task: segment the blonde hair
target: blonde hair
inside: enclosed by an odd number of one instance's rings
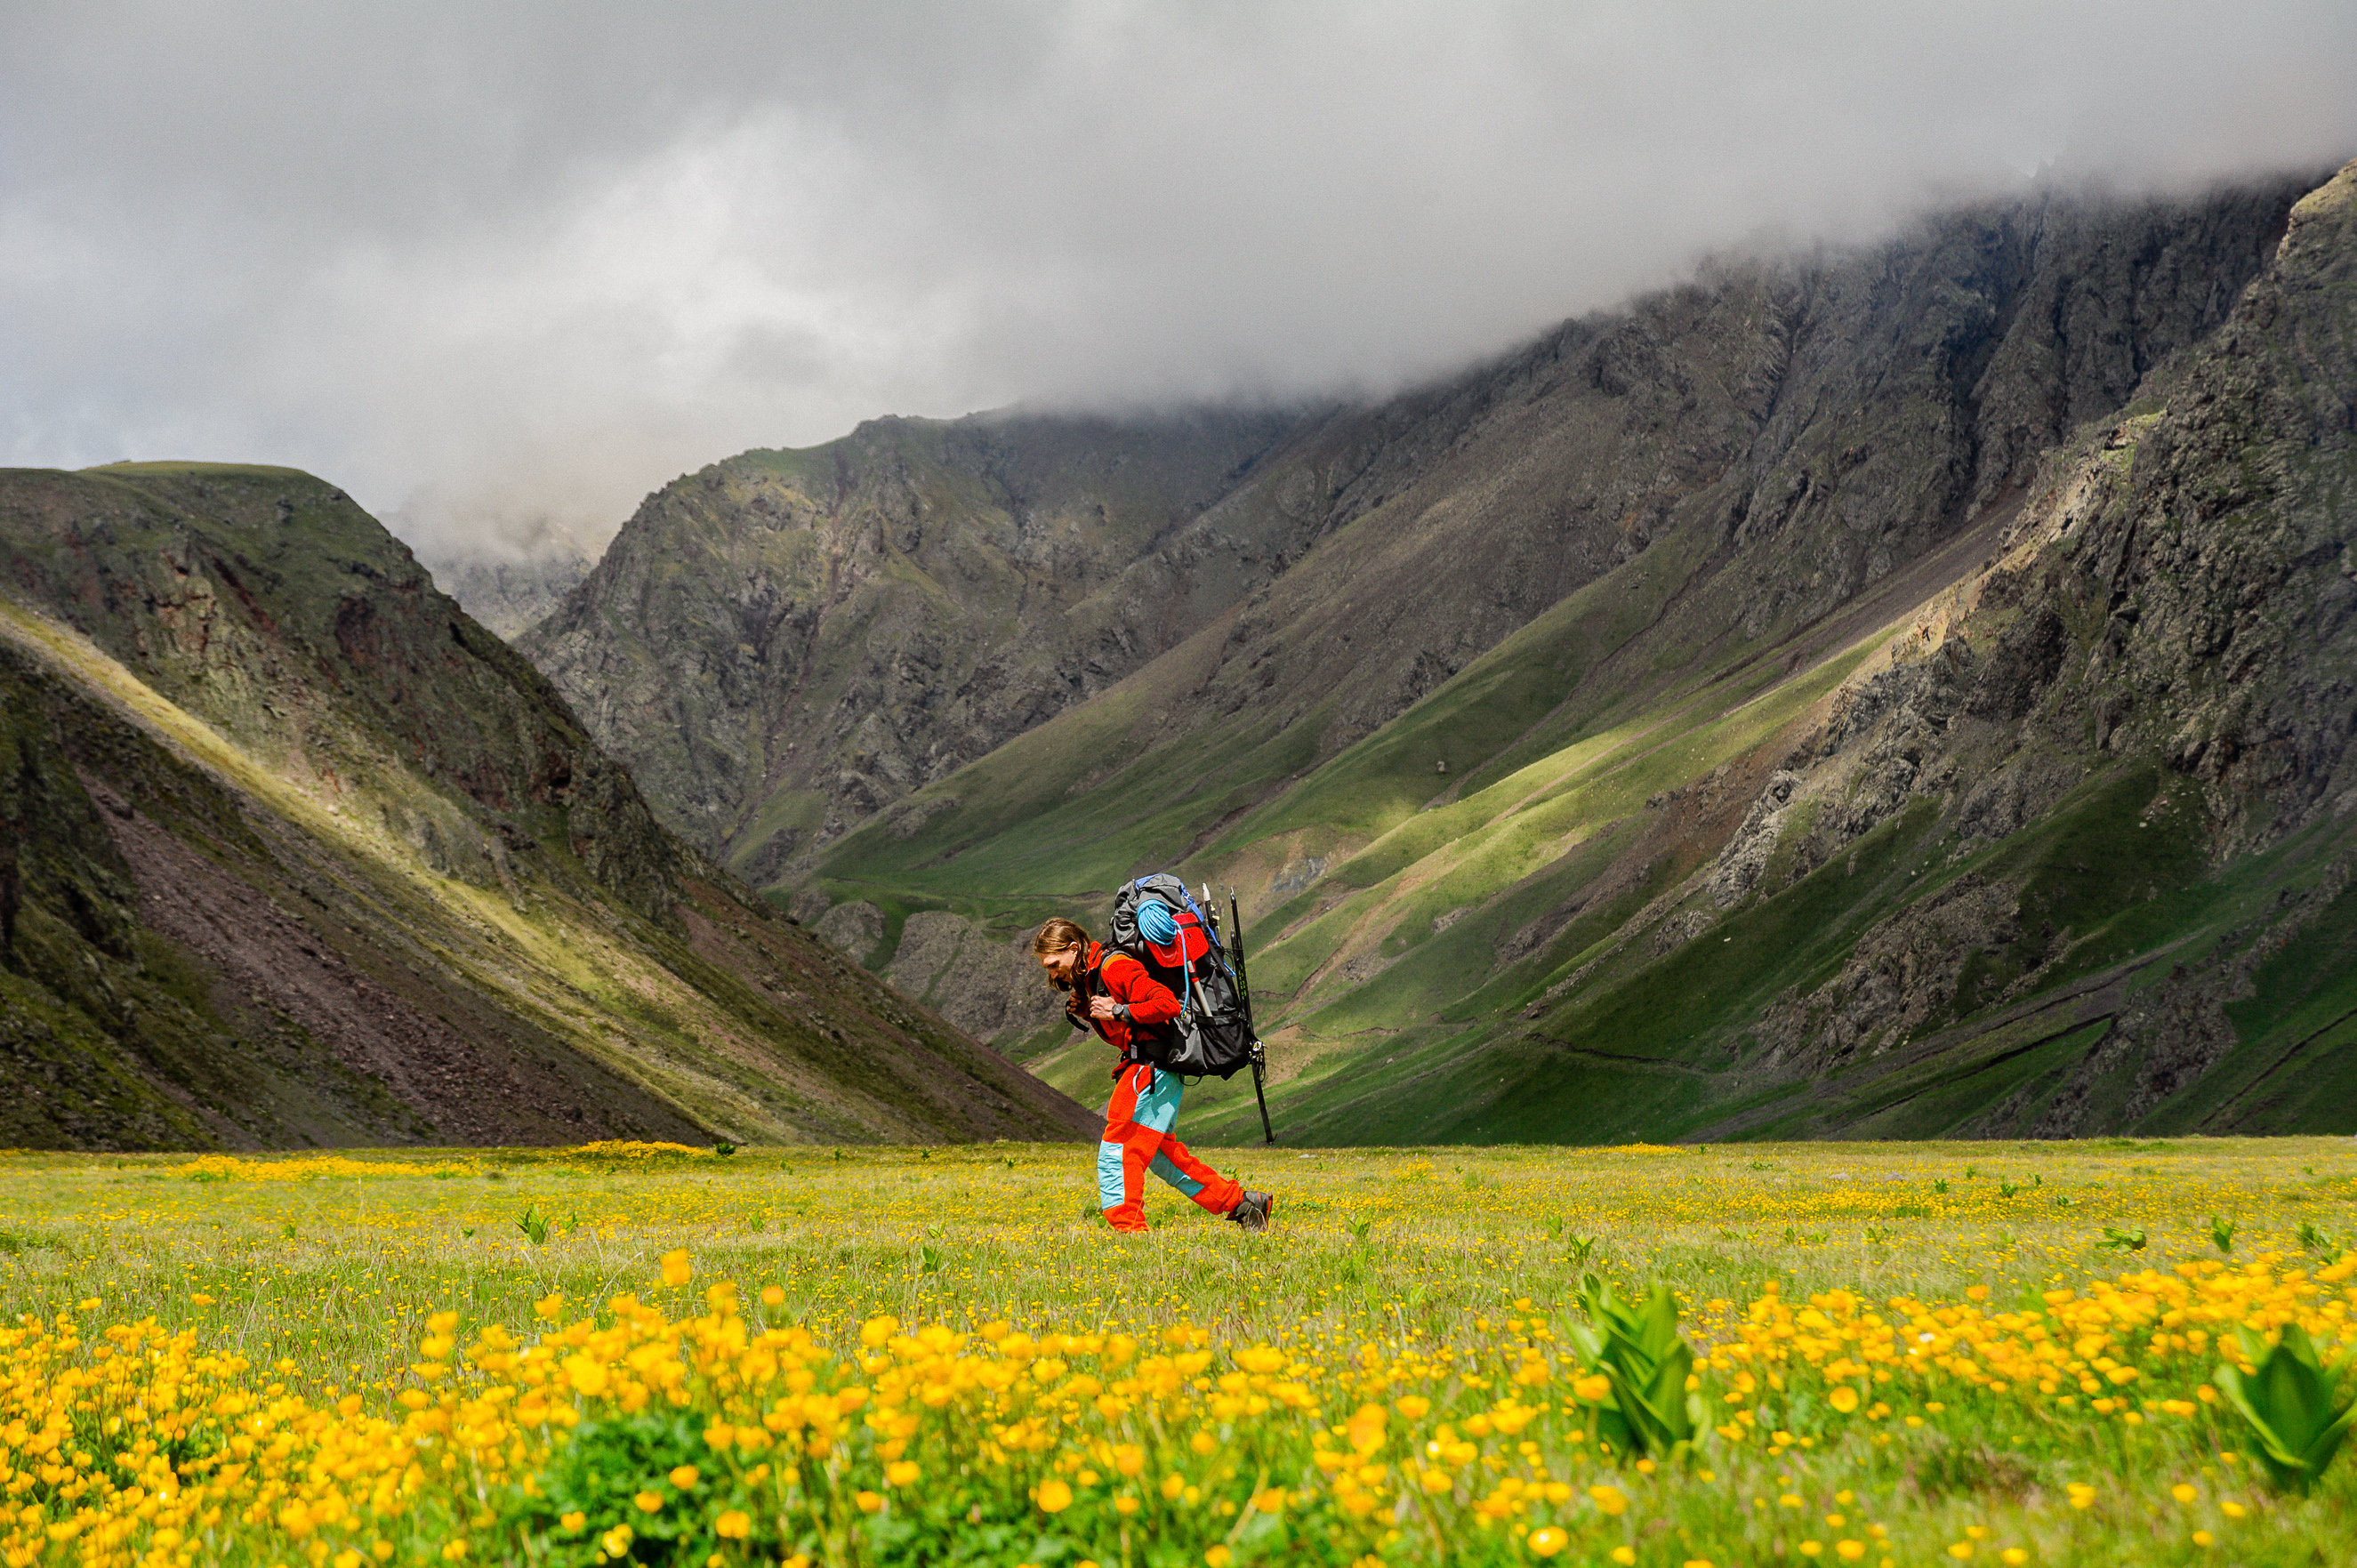
[[[1032,945],[1034,955],[1042,955],[1077,946],[1085,947],[1089,940],[1086,931],[1074,922],[1062,917],[1054,917],[1046,920],[1036,934]]]

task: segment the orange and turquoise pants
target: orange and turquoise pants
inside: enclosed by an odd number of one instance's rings
[[[1196,1159],[1173,1133],[1183,1088],[1181,1077],[1144,1063],[1132,1063],[1120,1071],[1109,1103],[1098,1159],[1100,1203],[1109,1226],[1117,1230],[1146,1231],[1143,1181],[1149,1171],[1215,1216],[1228,1214],[1243,1197],[1243,1188]]]

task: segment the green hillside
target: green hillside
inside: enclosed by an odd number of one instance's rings
[[[1604,565],[1380,722],[1362,724],[1373,676],[1398,664],[1384,627],[1458,613],[1438,568],[1447,464],[1337,528],[1265,591],[1125,680],[831,843],[816,862],[815,886],[839,908],[948,909],[1001,940],[1050,911],[1094,921],[1129,874],[1171,865],[1242,895],[1276,1110],[1302,1143],[2357,1131],[2357,582],[2343,568],[2357,495],[2346,389],[2357,385],[2357,173],[2307,197],[2260,268],[2240,274],[2239,304],[2154,344],[2098,385],[2041,381],[2033,306],[2072,288],[2117,235],[2076,251],[2054,238],[1991,293],[1987,317],[1934,285],[2002,271],[2005,223],[1929,245],[1924,306],[1871,320],[1876,355],[1816,334],[1793,360],[1848,356],[1796,410],[1798,370],[1752,423],[1753,455],[1686,476],[1652,513],[1642,546]],[[1629,327],[1573,328],[1514,373],[1627,410],[1609,384]],[[1095,1091],[1103,1052],[1054,1026],[1001,1036],[1001,1044],[1078,1095]],[[1945,428],[1923,397],[1980,422],[1975,467],[1870,472],[1906,450],[1910,432]],[[1653,303],[1632,317],[1674,386],[1676,323],[1779,297],[1727,288]],[[1190,1101],[1190,1128],[1214,1138],[1257,1138],[1248,1090],[1207,1084]],[[2231,202],[2182,221],[2221,253],[2282,231],[2255,203],[2231,243]],[[1837,268],[1794,313],[1863,310]],[[1527,428],[1499,436],[1490,473],[1543,438]],[[1641,439],[1616,449],[1658,480],[1663,449]],[[2060,422],[2042,441],[2020,410],[2033,403]]]
[[[339,490],[291,469],[141,463],[85,471],[0,470],[0,1144],[35,1147],[285,1147],[417,1143],[574,1144],[602,1138],[786,1143],[1071,1136],[1085,1122],[1078,1109],[926,1012],[894,996],[667,832],[536,671],[441,596],[407,551]]]

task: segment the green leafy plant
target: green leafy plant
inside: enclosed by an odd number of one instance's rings
[[[2142,1228],[2125,1230],[2114,1226],[2104,1226],[2103,1239],[2096,1243],[2097,1247],[2122,1251],[2144,1250],[2147,1243],[2147,1232]]]
[[[1946,1194],[1950,1188],[1950,1184],[1947,1178],[1934,1178],[1932,1184],[1933,1191],[1938,1194]]]
[[[732,1505],[746,1515],[750,1538],[734,1548],[774,1555],[781,1546],[774,1516],[760,1507],[729,1471],[712,1464],[696,1417],[664,1408],[582,1423],[552,1455],[536,1488],[514,1487],[502,1500],[511,1530],[535,1542],[535,1560],[573,1568],[613,1562],[699,1564],[730,1543],[718,1537],[715,1520]],[[650,1511],[634,1501],[646,1494],[662,1499],[664,1506]],[[696,1466],[692,1486],[682,1487],[683,1466]],[[706,1467],[716,1472],[708,1480],[699,1471]]]
[[[1584,1267],[1600,1239],[1595,1236],[1582,1237],[1574,1234],[1570,1240],[1569,1257],[1574,1269]]]
[[[2011,1198],[2023,1190],[2019,1185],[2009,1180],[2000,1178],[1999,1190],[2001,1197]]]
[[[517,1223],[519,1230],[535,1246],[544,1245],[548,1237],[549,1222],[547,1217],[538,1212],[535,1206],[530,1204]]]
[[[920,1273],[928,1274],[939,1273],[943,1266],[943,1254],[940,1249],[931,1245],[920,1246]]]
[[[1870,1225],[1865,1228],[1864,1238],[1869,1245],[1885,1245],[1889,1241],[1892,1232],[1886,1227],[1878,1227]]]
[[[2212,1380],[2228,1403],[2255,1432],[2260,1462],[2276,1487],[2304,1493],[2310,1489],[2348,1435],[2357,1412],[2357,1402],[2337,1399],[2337,1384],[2349,1359],[2324,1363],[2305,1331],[2297,1324],[2286,1324],[2272,1348],[2253,1330],[2239,1326],[2237,1334],[2250,1373],[2233,1364],[2221,1364]]]
[[[2210,1235],[2219,1252],[2230,1254],[2233,1251],[2233,1240],[2237,1228],[2236,1222],[2212,1215],[2209,1219]]]
[[[13,1257],[28,1251],[48,1250],[70,1254],[63,1240],[52,1235],[39,1231],[0,1229],[0,1254]]]
[[[1352,1224],[1350,1228],[1354,1242],[1361,1244],[1365,1243],[1372,1223],[1372,1219],[1360,1220]]]
[[[1637,1455],[1658,1454],[1675,1461],[1687,1457],[1703,1420],[1700,1397],[1687,1391],[1694,1355],[1678,1332],[1678,1312],[1667,1286],[1657,1282],[1642,1305],[1629,1301],[1591,1273],[1584,1280],[1579,1298],[1588,1321],[1568,1325],[1567,1337],[1577,1353],[1610,1384],[1605,1398],[1590,1402],[1598,1434],[1620,1451]]]
[[[714,1152],[719,1157],[724,1159],[731,1157],[738,1151],[738,1146],[732,1143],[722,1141],[714,1144]]]
[[[2332,1252],[2338,1245],[2334,1237],[2309,1221],[2301,1221],[2296,1234],[2299,1244],[2305,1250],[2325,1253]]]

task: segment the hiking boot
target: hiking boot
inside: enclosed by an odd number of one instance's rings
[[[1275,1200],[1274,1195],[1246,1190],[1241,1201],[1225,1216],[1247,1231],[1261,1231],[1265,1230],[1273,1217]]]

